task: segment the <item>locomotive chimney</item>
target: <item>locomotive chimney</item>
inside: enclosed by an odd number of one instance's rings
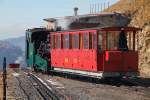
[[[78,7],[75,7],[74,10],[74,15],[77,16],[78,14]]]

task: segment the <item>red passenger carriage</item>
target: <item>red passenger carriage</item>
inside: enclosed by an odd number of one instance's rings
[[[90,29],[79,30],[69,31],[65,31],[55,32],[51,33],[51,64],[54,68],[55,71],[65,72],[83,75],[102,78],[103,77],[113,77],[128,76],[137,75],[138,71],[138,53],[137,49],[138,45],[138,39],[136,34],[139,29],[138,28],[130,27],[106,27],[108,28]]]

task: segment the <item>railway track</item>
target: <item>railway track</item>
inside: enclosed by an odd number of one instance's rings
[[[18,94],[22,96],[19,97],[24,100],[65,100],[65,99],[60,98],[62,99],[60,99],[59,95],[58,95],[52,91],[55,91],[45,83],[43,83],[45,82],[33,74],[29,72],[24,70],[24,74],[23,72],[20,76],[15,77],[16,83],[17,81],[17,86],[19,90],[21,93]]]
[[[17,80],[19,84],[18,84],[20,89],[22,90],[25,96],[24,99],[30,100],[30,97],[22,85],[22,81],[17,77],[16,78]]]
[[[49,99],[54,100],[60,100],[58,96],[54,93],[53,93],[52,89],[48,86],[44,84],[42,80],[38,79],[38,77],[36,77],[36,76],[32,74],[28,74],[31,79],[32,77],[32,81],[33,79],[34,81],[33,85],[42,97],[44,100],[51,100]]]

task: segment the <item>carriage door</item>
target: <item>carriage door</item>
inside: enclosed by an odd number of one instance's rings
[[[103,33],[100,31],[98,31],[97,38],[98,39],[97,42],[97,59],[98,61],[97,60],[98,66],[98,70],[101,71],[103,70]]]
[[[124,60],[123,51],[119,50],[118,46],[119,44],[119,35],[120,31],[109,31],[107,32],[106,33],[106,47],[104,61],[105,59],[104,63],[105,61],[104,67],[104,71],[107,72],[118,72],[123,71],[124,68],[123,63]]]

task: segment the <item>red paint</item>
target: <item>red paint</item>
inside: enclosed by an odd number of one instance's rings
[[[107,50],[105,53],[105,61],[109,61],[109,52]]]
[[[116,72],[114,71],[121,72],[133,72],[131,71],[136,72],[138,71],[138,52],[131,51],[127,52],[115,51],[106,51],[109,52],[109,61],[105,61],[104,64],[104,69],[105,67],[104,71],[107,72]]]
[[[87,51],[88,50],[81,50],[83,51],[79,50],[51,50],[51,62],[52,66],[65,68],[74,69],[80,70],[93,71],[97,71],[98,67],[97,69],[96,62],[97,62],[96,59],[96,51],[91,50]]]

